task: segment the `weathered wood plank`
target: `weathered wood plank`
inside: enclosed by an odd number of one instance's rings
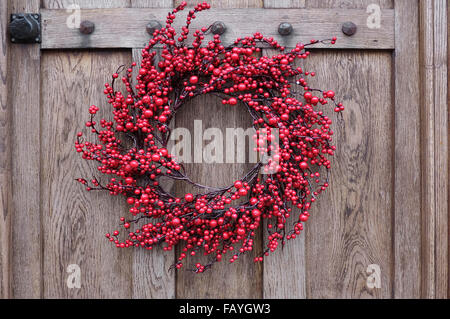
[[[420,138],[420,114],[419,107],[420,103],[419,72],[419,10],[417,1],[403,0],[395,0],[395,29],[396,45],[394,57],[395,91],[395,148],[394,205],[395,209],[394,224],[394,298],[419,298],[421,293],[421,238],[420,234],[421,224],[421,191]]]
[[[75,179],[79,177],[90,178],[94,176],[103,181],[102,176],[95,175],[96,164],[82,159],[73,146],[78,131],[85,130],[83,123],[90,117],[86,109],[93,103],[101,108],[97,118],[111,118],[111,111],[103,91],[103,83],[111,81],[110,75],[122,64],[130,65],[131,57],[129,51],[118,51],[74,52],[54,51],[45,53],[42,58],[42,155],[44,159],[42,165],[42,194],[45,259],[44,264],[44,297],[49,298],[130,298],[132,294],[132,249],[120,250],[104,238],[104,234],[118,228],[120,216],[126,216],[127,209],[122,196],[114,197],[105,192],[87,192]],[[66,284],[69,275],[66,271],[70,264],[79,265],[81,272],[81,289],[69,289]],[[91,140],[95,139],[93,134],[87,133]]]
[[[421,97],[422,111],[421,116],[422,130],[421,146],[422,152],[422,266],[422,298],[447,298],[448,279],[448,252],[448,117],[444,115],[449,113],[446,102],[447,93],[447,34],[446,1],[421,1],[420,29],[421,35]]]
[[[435,122],[434,111],[434,44],[433,5],[432,1],[420,1],[421,10],[420,19],[420,31],[422,36],[421,47],[421,101],[423,106],[421,115],[422,117],[422,132],[421,147],[422,159],[424,163],[422,167],[422,208],[422,274],[421,281],[422,297],[433,298],[435,293],[435,271],[436,267],[435,260],[435,229],[436,223],[435,219],[436,215],[435,189],[434,178],[436,173],[434,159],[435,144],[434,131]]]
[[[262,4],[263,0],[224,0],[226,1],[220,0],[209,0],[211,1],[207,1],[212,7],[219,8],[257,8],[262,7]],[[198,4],[201,1],[195,0],[187,0],[187,7],[192,7]],[[183,0],[175,0],[175,5],[179,5]]]
[[[394,8],[394,0],[350,0],[352,1],[346,0],[306,0],[306,8],[331,8],[354,9],[364,9],[373,4],[378,5],[384,9],[390,9]]]
[[[305,0],[264,0],[264,8],[292,8],[290,9],[297,8],[305,8]]]
[[[12,219],[12,246],[11,250],[12,288],[13,296],[17,298],[41,298],[42,283],[41,278],[41,267],[42,259],[41,244],[40,197],[40,122],[39,118],[40,112],[40,49],[38,45],[24,45],[16,44],[10,47],[9,72],[11,75],[9,79],[10,106],[12,114],[11,139],[12,151],[12,196],[14,205]],[[10,12],[39,12],[39,1],[12,0],[9,7]],[[16,70],[26,70],[26,72],[20,72]]]
[[[434,161],[435,169],[435,181],[436,223],[436,251],[435,256],[436,260],[435,293],[435,298],[448,298],[449,264],[449,244],[448,229],[449,225],[448,221],[449,189],[449,160],[448,143],[449,131],[448,120],[449,116],[447,99],[448,95],[447,85],[448,81],[448,67],[447,63],[448,37],[447,28],[448,20],[447,11],[448,1],[442,0],[436,0],[434,3],[434,35],[435,99],[434,111],[435,117],[435,131],[434,135],[436,148]]]
[[[262,253],[262,239],[259,235],[255,240],[253,252],[242,255],[234,264],[228,263],[232,253],[225,255],[221,263],[215,263],[211,269],[200,275],[194,273],[187,270],[193,268],[193,258],[188,258],[185,263],[185,267],[177,273],[177,298],[261,298],[263,281],[262,274],[262,263],[254,264],[253,258]],[[222,105],[220,98],[213,96],[200,96],[189,102],[177,113],[176,126],[186,128],[191,132],[192,138],[194,138],[194,120],[202,120],[202,134],[208,128],[219,128],[224,134],[224,150],[228,143],[235,143],[235,141],[226,139],[226,128],[241,128],[245,129],[252,127],[252,119],[244,109],[232,108]],[[185,165],[188,175],[195,181],[202,184],[216,187],[229,185],[243,176],[254,164],[248,163],[210,164],[204,162]],[[180,196],[188,192],[197,193],[203,191],[181,182],[175,184],[176,195]],[[221,7],[225,8],[255,4],[253,3],[229,0],[212,2],[213,6],[220,3]],[[212,256],[198,256],[194,257],[204,263],[209,262]],[[192,148],[192,154],[202,152]],[[210,140],[202,142],[204,147]],[[181,253],[181,249],[177,249],[177,255]],[[248,153],[248,147],[244,152]],[[242,104],[237,107],[244,107]]]
[[[44,124],[42,130],[42,150],[44,159],[42,167],[42,201],[45,239],[44,252],[46,257],[44,264],[44,297],[49,298],[130,298],[132,294],[132,251],[119,250],[104,238],[104,234],[118,227],[120,216],[125,216],[127,210],[122,197],[113,198],[107,193],[87,193],[82,186],[73,180],[78,177],[90,177],[95,174],[96,164],[82,160],[73,148],[76,132],[84,129],[83,123],[87,120],[87,107],[93,103],[102,108],[98,115],[111,119],[111,113],[103,93],[103,83],[110,82],[112,73],[122,64],[127,65],[131,64],[131,55],[129,51],[97,51],[73,52],[55,51],[43,54],[42,73],[43,82],[42,91],[42,118]],[[81,272],[81,289],[68,289],[66,282],[69,275],[66,271],[69,264],[79,265]],[[115,0],[93,1],[81,1],[75,2],[82,7],[118,7],[128,5],[127,1]],[[72,2],[60,1],[49,1],[44,4],[47,8],[67,7]]]
[[[59,9],[60,8],[72,8],[76,5],[82,8],[121,8],[130,6],[130,1],[139,1],[137,0],[100,0],[102,1],[94,0],[42,0],[42,7],[45,8]]]
[[[333,36],[338,36],[339,40],[332,48],[365,49],[394,49],[394,31],[393,9],[382,10],[382,21],[380,29],[370,29],[367,25],[367,15],[365,10],[355,9],[337,9],[332,11],[325,9],[237,9],[217,8],[213,7],[210,11],[199,14],[192,24],[192,29],[210,25],[217,20],[222,21],[229,27],[222,37],[223,44],[229,45],[238,37],[259,31],[268,37],[275,37],[283,46],[292,47],[299,41],[308,42],[312,39],[327,39]],[[46,49],[59,48],[85,48],[89,47],[104,48],[128,48],[143,47],[149,41],[149,36],[146,32],[145,27],[149,20],[155,19],[164,22],[167,14],[167,9],[124,8],[126,9],[87,9],[81,11],[82,19],[93,21],[97,27],[92,35],[83,35],[76,29],[66,28],[67,10],[51,10],[45,9],[41,11],[43,18],[43,39],[42,48]],[[340,26],[347,21],[353,21],[358,27],[358,31],[353,37],[343,36]],[[282,37],[278,34],[278,24],[283,21],[291,22],[294,30],[290,36]],[[177,30],[184,24],[185,11],[175,20],[174,25]],[[205,39],[210,39],[212,35],[208,35]],[[238,20],[240,25],[235,25]]]
[[[225,255],[222,262],[214,264],[212,268],[203,274],[199,275],[186,270],[194,268],[193,258],[189,258],[184,262],[185,267],[177,272],[177,298],[260,298],[262,290],[262,264],[253,264],[253,258],[261,253],[261,238],[256,238],[253,251],[242,256],[233,264],[228,263],[231,253]],[[225,107],[221,104],[221,99],[209,96],[200,96],[189,102],[177,113],[176,122],[176,127],[187,128],[191,133],[192,139],[194,139],[194,120],[201,120],[203,128],[202,134],[207,128],[219,128],[225,137],[226,128],[241,128],[245,130],[250,127],[252,122],[250,117],[245,110],[239,110]],[[201,163],[185,164],[187,174],[195,181],[201,184],[218,187],[230,185],[244,175],[251,168],[253,164],[209,164]],[[197,193],[202,191],[184,183],[175,182],[175,192],[177,196],[181,196],[188,192]],[[209,262],[212,256],[202,256],[198,253],[195,259],[203,263]],[[202,150],[192,148],[191,152],[192,156]],[[235,143],[224,138],[224,150],[227,143]],[[203,147],[207,145],[211,141],[204,141]],[[177,249],[177,256],[181,253],[181,249]]]
[[[303,233],[294,240],[290,240],[282,249],[280,248],[268,257],[264,259],[263,274],[264,281],[263,292],[264,298],[278,298],[283,299],[302,298],[306,298],[306,281],[305,238],[305,234]],[[290,0],[280,1],[264,0],[264,8],[299,8],[304,7],[306,1],[292,1]],[[279,51],[265,49],[262,53],[269,56],[277,53]],[[264,247],[267,247],[267,234],[264,235]],[[297,216],[298,210],[294,209],[292,215]],[[295,92],[295,85],[292,90]],[[267,226],[265,222],[264,229]]]
[[[390,298],[392,294],[392,273],[393,251],[391,247],[392,229],[391,223],[393,206],[392,199],[393,194],[392,177],[394,167],[392,161],[394,143],[392,139],[393,122],[392,111],[392,82],[387,74],[391,74],[393,68],[390,52],[331,52],[313,52],[306,62],[305,70],[317,71],[316,77],[310,80],[311,86],[334,90],[338,93],[336,99],[343,102],[346,108],[341,121],[329,106],[327,113],[333,121],[334,143],[337,147],[332,163],[330,178],[330,186],[319,198],[311,210],[311,218],[305,223],[306,247],[306,268],[307,298]],[[367,281],[369,275],[366,271],[369,265],[380,265],[381,289],[367,287]]]
[[[3,0],[0,4],[0,298],[8,298],[11,296],[10,275],[10,258],[12,198],[11,197],[11,145],[10,130],[11,112],[7,102],[8,90],[8,85],[7,81],[8,75],[8,56],[9,40],[7,36],[8,14],[7,2]]]
[[[136,8],[172,8],[173,6],[173,0],[131,0],[131,7]]]
[[[143,249],[137,249],[134,251],[133,268],[133,298],[175,298],[175,270],[169,270],[170,266],[174,264],[175,260],[175,251],[165,251],[159,246],[150,251]],[[133,49],[133,60],[139,64],[142,58],[141,53],[142,49]],[[163,181],[160,183],[166,190],[170,192],[172,187]],[[134,79],[137,75],[137,71],[134,77]],[[139,70],[139,67],[134,70]]]
[[[133,298],[175,298],[175,271],[169,271],[169,267],[175,262],[175,251],[164,251],[160,247],[156,247],[151,251],[147,251],[143,249],[135,249],[133,259]],[[164,8],[173,7],[173,0],[132,0],[131,7],[140,8]],[[132,50],[132,57],[138,66],[142,58],[140,47]],[[170,185],[162,183],[160,184],[165,186],[168,191],[172,190]],[[134,79],[136,78],[138,68],[135,68]]]

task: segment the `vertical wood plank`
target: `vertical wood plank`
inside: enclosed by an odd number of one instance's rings
[[[133,298],[175,298],[175,270],[168,270],[175,263],[175,251],[165,251],[159,246],[149,251],[142,249],[135,249],[134,253],[133,268]],[[139,67],[142,58],[141,53],[142,49],[133,49],[133,59]],[[169,193],[172,189],[171,185],[164,184],[164,180],[160,183]],[[136,78],[138,72],[135,72],[134,79]],[[138,66],[135,71],[139,70]]]
[[[450,65],[450,47],[449,43],[450,39],[450,6],[447,1],[447,69]],[[450,295],[450,240],[450,236],[448,236],[447,241],[447,254],[448,258],[447,263],[447,299]],[[450,113],[450,107],[449,109],[450,101],[450,79],[447,73],[447,118],[449,121]],[[449,209],[450,203],[449,204],[450,198],[450,187],[447,183],[448,190],[447,191],[447,209]],[[450,181],[450,162],[448,166],[447,180]],[[447,133],[447,143],[449,145],[450,134],[450,130]],[[447,218],[447,222],[450,224],[450,217],[448,214]],[[450,146],[447,145],[447,152],[450,152]],[[446,231],[450,231],[450,225],[449,226]],[[447,161],[448,159],[449,154],[447,154]],[[449,125],[448,121],[446,125]]]
[[[422,111],[421,116],[422,130],[421,134],[422,176],[422,289],[421,296],[425,298],[446,298],[448,280],[442,280],[448,277],[448,117],[443,114],[448,114],[446,101],[447,93],[447,32],[446,1],[441,0],[435,1],[426,1],[420,1],[421,11],[420,20],[421,42],[421,93]]]
[[[419,105],[420,101],[419,89],[419,10],[417,1],[403,0],[395,0],[395,29],[396,47],[394,55],[395,67],[394,71],[395,82],[395,152],[394,203],[395,207],[394,226],[394,249],[395,253],[394,272],[394,298],[419,298],[421,291],[421,238],[420,234],[421,226],[421,184],[420,147],[419,143],[420,137]]]
[[[283,299],[306,298],[306,276],[305,241],[305,233],[303,233],[294,240],[290,240],[282,249],[281,247],[264,259],[263,270],[263,294],[264,298],[278,298]],[[293,1],[289,0],[283,1],[264,0],[264,8],[303,8],[305,5],[305,1]],[[263,50],[263,54],[270,56],[279,52],[271,50]],[[292,216],[297,216],[298,210],[293,208]],[[264,236],[264,249],[267,244],[267,233]],[[292,90],[295,92],[295,85]]]
[[[435,271],[436,267],[434,255],[435,253],[435,224],[436,210],[434,175],[435,177],[434,153],[435,149],[434,128],[435,123],[434,110],[434,54],[433,5],[432,1],[420,1],[420,21],[421,43],[420,41],[421,57],[421,100],[422,104],[421,113],[422,118],[421,159],[426,162],[422,166],[422,234],[423,238],[421,251],[422,255],[421,297],[433,298],[435,293]]]
[[[10,77],[10,99],[12,114],[11,141],[12,149],[12,179],[13,201],[14,205],[12,219],[12,247],[11,251],[12,287],[13,296],[17,298],[40,298],[42,289],[41,272],[42,255],[41,246],[40,191],[40,91],[40,49],[39,45],[16,44],[10,47],[9,74],[15,75]],[[39,1],[11,0],[9,8],[10,12],[39,12]]]
[[[104,238],[105,233],[118,228],[120,216],[126,216],[127,208],[122,197],[112,197],[104,192],[86,192],[74,179],[80,177],[92,177],[96,170],[96,164],[82,160],[73,147],[77,132],[85,129],[83,124],[87,119],[87,107],[93,103],[101,108],[98,117],[111,118],[111,111],[103,91],[103,83],[111,81],[111,74],[121,65],[131,65],[131,51],[86,51],[80,52],[54,51],[43,54],[42,117],[43,126],[42,135],[42,149],[44,161],[42,167],[42,197],[45,243],[44,248],[44,297],[49,298],[130,298],[132,294],[132,250],[119,250]],[[129,7],[129,0],[76,1],[54,0],[43,1],[43,6],[48,9],[67,8],[72,2],[83,8]],[[67,267],[71,264],[79,265],[81,272],[81,289],[68,289],[66,282],[68,276]]]
[[[230,254],[225,255],[222,262],[216,264],[208,271],[200,275],[191,272],[185,269],[192,268],[192,258],[188,258],[183,269],[177,272],[177,298],[262,298],[262,267],[260,263],[254,264],[253,257],[261,253],[262,243],[262,238],[255,238],[254,251],[241,256],[233,265],[228,262]],[[203,130],[212,127],[219,128],[224,134],[227,128],[241,128],[246,129],[250,127],[252,122],[250,115],[244,110],[224,106],[219,98],[212,96],[201,96],[188,103],[177,113],[176,122],[176,127],[183,127],[188,128],[192,135],[194,134],[193,125],[194,120],[203,120]],[[214,186],[229,185],[244,174],[253,164],[186,164],[186,171],[193,180],[206,185]],[[261,7],[263,1],[229,1],[210,1],[211,6],[215,8],[230,8]],[[175,183],[177,196],[190,191],[200,192],[198,189],[193,189],[184,183]],[[204,263],[210,260],[210,256],[195,256]],[[198,1],[187,1],[190,6],[195,5]],[[177,254],[182,251],[178,249]]]
[[[392,225],[392,178],[393,170],[392,155],[394,143],[392,137],[393,124],[392,109],[392,83],[388,74],[392,73],[392,60],[389,52],[314,51],[306,62],[305,70],[316,71],[317,75],[310,80],[310,86],[336,90],[337,100],[342,101],[346,108],[341,121],[330,107],[327,111],[333,121],[333,143],[337,148],[335,155],[331,160],[330,186],[313,205],[310,219],[305,223],[306,247],[306,280],[307,298],[391,298],[393,252],[391,248]],[[368,288],[367,283],[367,267],[375,264],[380,266],[381,288]]]
[[[175,298],[175,270],[168,270],[175,261],[175,251],[165,251],[160,247],[156,247],[151,251],[147,251],[143,249],[135,249],[133,259],[133,298]],[[173,0],[131,0],[131,6],[141,8],[168,8],[173,7]],[[133,61],[139,66],[142,59],[141,50],[143,49],[137,48],[132,50]],[[168,185],[165,185],[168,192],[173,188]],[[134,79],[136,78],[138,68],[135,68]],[[161,16],[159,19],[164,22],[165,17]]]
[[[42,154],[45,159],[42,164],[42,195],[45,257],[44,266],[44,297],[49,298],[130,298],[132,289],[132,249],[118,249],[104,237],[106,233],[119,228],[120,216],[126,216],[127,209],[122,196],[113,197],[106,192],[87,192],[75,179],[81,177],[89,179],[94,176],[104,183],[106,179],[100,174],[96,174],[96,163],[83,160],[80,155],[73,150],[77,131],[86,131],[86,140],[95,140],[95,136],[87,131],[83,124],[90,118],[87,109],[92,103],[101,108],[96,121],[102,118],[111,119],[111,107],[106,100],[103,83],[110,82],[112,73],[121,65],[131,65],[130,51],[88,51],[80,52],[50,51],[42,55]],[[73,263],[80,267],[81,289],[69,289],[66,284],[68,276],[67,267]]]
[[[449,256],[448,236],[449,225],[448,221],[449,187],[449,162],[448,141],[449,129],[448,122],[449,116],[447,100],[448,93],[447,88],[448,76],[447,53],[448,48],[447,35],[447,26],[448,20],[447,11],[448,1],[444,0],[436,0],[434,3],[434,41],[435,91],[435,137],[436,152],[434,161],[436,173],[435,178],[436,200],[436,275],[435,298],[448,298]]]
[[[10,256],[11,234],[11,207],[12,203],[11,196],[11,148],[10,129],[11,113],[7,98],[8,94],[8,85],[7,81],[8,73],[7,67],[8,57],[9,40],[7,36],[8,16],[7,0],[0,3],[0,96],[0,298],[8,298],[11,296],[10,277]]]

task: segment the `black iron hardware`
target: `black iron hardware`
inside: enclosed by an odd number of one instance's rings
[[[345,35],[350,36],[354,35],[357,31],[357,25],[352,22],[345,22],[342,26],[342,31]]]
[[[211,32],[216,35],[216,34],[221,35],[225,32],[227,28],[226,27],[225,23],[221,21],[217,21],[213,23],[210,28],[211,28]]]
[[[14,43],[41,43],[41,18],[40,14],[30,13],[15,13],[11,14],[9,26],[10,41]]]
[[[292,25],[290,23],[286,22],[282,22],[281,24],[280,22],[278,29],[278,33],[283,36],[286,36],[292,33],[293,29]]]
[[[82,34],[88,35],[93,33],[95,29],[95,24],[92,22],[88,20],[87,20],[80,22],[80,29],[79,29]]]

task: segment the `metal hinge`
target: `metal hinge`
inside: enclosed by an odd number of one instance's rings
[[[11,16],[9,26],[10,41],[13,43],[26,43],[30,44],[37,43],[41,43],[41,18],[40,14],[34,13],[12,13]]]

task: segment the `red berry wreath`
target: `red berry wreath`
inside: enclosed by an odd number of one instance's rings
[[[305,76],[315,76],[314,72],[307,72],[293,65],[296,59],[306,59],[310,53],[304,49],[319,42],[314,40],[307,44],[298,44],[289,53],[273,39],[259,34],[236,39],[233,45],[224,48],[218,35],[205,46],[201,46],[207,29],[195,30],[193,43],[189,46],[184,43],[189,33],[189,26],[196,13],[209,8],[209,4],[199,4],[188,13],[186,24],[178,38],[172,25],[176,13],[184,9],[187,4],[183,3],[167,15],[166,28],[155,31],[153,37],[142,52],[142,60],[136,85],[132,85],[133,63],[122,80],[126,86],[126,93],[115,91],[114,84],[119,72],[113,74],[112,85],[106,84],[105,93],[112,108],[113,120],[101,119],[98,124],[94,119],[99,107],[90,106],[91,118],[86,124],[97,137],[99,142],[84,141],[80,132],[75,145],[84,159],[98,162],[98,172],[111,176],[104,186],[95,178],[89,182],[84,179],[77,179],[89,190],[107,190],[111,195],[125,195],[132,218],[120,218],[127,233],[126,239],[119,241],[119,230],[105,236],[119,248],[140,247],[150,250],[156,245],[163,244],[165,250],[171,250],[176,245],[182,245],[182,251],[174,267],[181,268],[186,257],[198,254],[212,255],[210,262],[205,265],[197,263],[192,271],[203,272],[215,262],[221,261],[227,252],[231,254],[228,261],[233,262],[242,254],[252,250],[255,235],[265,219],[267,224],[268,244],[262,256],[255,257],[255,262],[260,261],[287,239],[292,239],[299,235],[310,215],[309,210],[319,194],[328,187],[329,157],[333,155],[331,121],[319,107],[333,101],[335,113],[344,110],[342,104],[334,102],[335,92],[309,88]],[[174,117],[176,111],[192,98],[207,93],[221,94],[224,107],[244,107],[251,114],[258,137],[257,152],[270,156],[267,163],[260,162],[241,179],[227,187],[200,194],[186,194],[181,198],[172,195],[159,184],[161,176],[190,182],[181,164],[166,150],[170,134],[169,123]],[[261,43],[280,52],[272,57],[254,55]],[[291,91],[291,79],[305,91],[303,95],[295,96]],[[155,63],[156,51],[152,50],[156,44],[162,45],[161,62]],[[128,149],[120,138],[130,137],[134,145]],[[274,142],[273,130],[279,131],[279,143]],[[292,225],[286,225],[291,214],[295,214]],[[142,224],[137,229],[130,231],[131,224]],[[335,43],[335,38],[321,42]]]

